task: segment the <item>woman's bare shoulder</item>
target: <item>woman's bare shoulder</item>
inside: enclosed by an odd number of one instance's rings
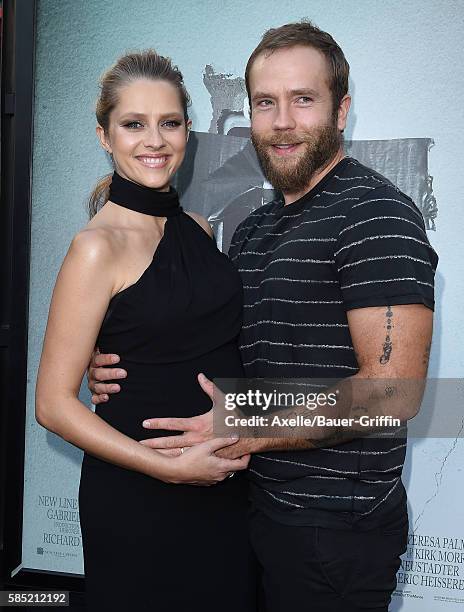
[[[113,259],[118,250],[118,243],[121,244],[121,232],[118,232],[108,227],[102,226],[87,226],[75,235],[71,242],[68,255],[90,262],[94,260],[105,261]]]

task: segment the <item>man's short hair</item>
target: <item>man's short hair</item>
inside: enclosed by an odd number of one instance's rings
[[[348,92],[349,65],[342,50],[330,34],[322,30],[307,20],[302,20],[301,22],[291,23],[267,30],[262,37],[261,41],[252,53],[247,63],[245,74],[245,82],[251,111],[252,106],[251,101],[249,78],[252,66],[258,56],[263,53],[272,54],[276,49],[289,48],[299,45],[315,48],[323,54],[327,61],[329,77],[329,87],[331,92],[333,105],[333,113],[337,110],[342,99]]]

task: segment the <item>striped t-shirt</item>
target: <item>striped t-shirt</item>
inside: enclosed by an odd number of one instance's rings
[[[244,319],[240,342],[242,358],[247,378],[340,378],[354,375],[358,369],[345,311],[356,308],[419,303],[434,309],[434,274],[438,259],[428,240],[421,214],[410,198],[401,192],[388,180],[352,158],[344,158],[310,192],[286,207],[280,199],[262,206],[247,217],[236,230],[228,253],[241,274],[244,288]],[[253,455],[249,470],[253,502],[278,520],[293,524],[369,528],[387,521],[406,504],[401,476],[406,447],[405,439],[380,439],[364,438],[317,450],[272,452]]]

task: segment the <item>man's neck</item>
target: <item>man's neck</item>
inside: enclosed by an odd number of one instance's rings
[[[284,198],[284,205],[288,205],[291,204],[299,199],[314,188],[344,157],[345,155],[343,148],[340,148],[336,154],[326,166],[314,174],[309,184],[304,189],[297,192],[283,192]]]

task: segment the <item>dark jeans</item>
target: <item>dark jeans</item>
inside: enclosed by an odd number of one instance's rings
[[[396,586],[396,573],[400,564],[400,556],[406,549],[408,529],[407,518],[385,530],[379,529],[368,531],[346,531],[315,527],[307,527],[284,525],[273,520],[255,508],[250,517],[251,542],[262,568],[266,612],[387,612],[392,592]]]

